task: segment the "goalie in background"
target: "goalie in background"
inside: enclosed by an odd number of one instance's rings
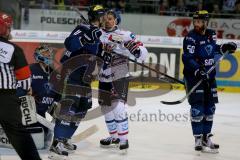
[[[23,89],[28,90],[30,86],[30,77],[31,73],[22,49],[15,44],[9,41],[11,38],[11,27],[13,22],[12,17],[4,13],[0,13],[0,44],[1,48],[0,65],[0,100],[1,104],[0,109],[0,124],[5,132],[15,150],[22,160],[41,160],[31,135],[29,133],[23,125],[22,122],[22,117],[20,109],[20,105],[18,97],[16,95],[17,81],[20,81],[25,84]]]
[[[22,87],[25,84],[19,83],[19,86],[17,90],[17,95],[19,96],[23,96],[28,94],[34,97],[34,98],[36,105],[36,112],[41,116],[45,118],[46,117],[46,113],[52,114],[53,110],[52,106],[60,100],[61,96],[61,95],[53,91],[53,85],[49,83],[50,75],[53,70],[52,65],[53,53],[53,49],[47,45],[46,44],[42,44],[35,49],[34,54],[34,58],[36,62],[30,65],[31,75],[31,87],[29,91],[24,90]],[[44,142],[44,148],[48,148],[50,145],[52,141],[53,136],[53,132],[43,125],[38,122],[33,124],[27,126],[27,127],[31,132],[31,129],[37,129],[43,132],[43,136],[39,136],[38,139],[34,139],[35,142]],[[38,146],[39,149],[42,149],[41,146]]]
[[[195,91],[189,96],[188,101],[191,106],[191,122],[193,134],[195,138],[195,151],[207,151],[217,153],[218,151],[219,145],[212,142],[211,137],[213,136],[211,132],[213,123],[213,119],[215,112],[215,103],[218,103],[217,87],[215,78],[216,74],[215,68],[211,73],[207,73],[210,68],[215,64],[214,56],[217,54],[221,54],[228,53],[230,54],[235,52],[237,45],[233,42],[226,43],[221,45],[216,44],[217,37],[215,31],[207,28],[209,20],[209,15],[207,11],[203,10],[201,11],[197,11],[193,16],[193,23],[194,29],[190,31],[184,39],[183,44],[183,53],[182,60],[184,65],[184,69],[183,71],[186,89],[187,92],[191,90],[200,80],[204,80]]]

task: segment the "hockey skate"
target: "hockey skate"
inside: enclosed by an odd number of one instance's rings
[[[202,135],[197,135],[199,136],[194,136],[195,138],[195,151],[202,151],[203,147],[202,140]]]
[[[203,149],[202,152],[207,153],[212,153],[214,154],[219,153],[218,148],[219,150],[219,145],[212,142],[210,138],[211,137],[214,135],[210,133],[211,134],[204,135],[203,138],[203,142],[202,140],[203,145]]]
[[[77,148],[77,146],[76,145],[72,143],[70,139],[63,139],[63,143],[64,147],[68,152],[69,153],[74,153]]]
[[[65,146],[63,142],[63,140],[55,139],[54,139],[49,151],[50,152],[48,158],[52,160],[67,160],[68,158],[68,152],[66,148],[63,146]]]
[[[100,142],[100,146],[104,148],[111,148],[118,147],[120,140],[121,139],[117,138],[107,137],[109,138],[101,139]]]
[[[124,141],[120,141],[119,146],[119,148],[122,153],[122,154],[126,154],[127,152],[128,147],[129,149],[129,145],[128,140]]]

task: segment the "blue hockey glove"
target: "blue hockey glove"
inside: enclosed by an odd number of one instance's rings
[[[222,44],[221,47],[221,51],[224,53],[228,52],[227,51],[231,54],[232,53],[234,53],[237,48],[237,44],[233,42],[227,42],[229,43]]]

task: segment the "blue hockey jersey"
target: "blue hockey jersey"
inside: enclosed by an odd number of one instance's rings
[[[207,72],[215,63],[214,58],[215,54],[220,54],[220,47],[216,42],[217,37],[215,31],[210,29],[207,29],[205,35],[201,35],[196,32],[193,30],[190,31],[188,35],[184,38],[183,45],[183,53],[182,60],[184,64],[184,70],[183,72],[185,77],[189,77],[195,78],[194,73],[197,69],[201,68],[205,68]],[[215,70],[210,74],[210,78],[215,78],[216,71]]]
[[[93,44],[88,44],[82,45],[80,42],[80,38],[89,30],[90,26],[91,25],[86,25],[82,24],[78,26],[72,31],[72,32],[65,40],[64,44],[67,50],[61,59],[60,62],[63,63],[72,58],[79,55],[87,54],[96,55],[101,52],[101,48],[99,47],[100,43],[100,40]],[[84,79],[82,79],[86,70],[86,66],[78,66],[80,67],[73,72],[72,72],[69,78],[68,82],[72,84],[79,84],[84,85],[83,80]]]
[[[194,86],[198,83],[200,79],[198,79],[195,75],[196,70],[201,68],[205,69],[206,73],[215,63],[215,62],[214,58],[216,54],[220,54],[220,47],[216,42],[216,32],[210,29],[206,29],[205,35],[201,35],[193,30],[190,31],[188,35],[184,38],[183,45],[183,52],[182,59],[184,66],[183,75],[184,73],[184,79],[186,84],[186,88],[187,92]],[[215,81],[216,70],[214,69],[209,75],[210,80],[202,82],[193,93],[189,96],[188,100],[190,104],[201,104],[206,103],[206,101],[210,103],[216,103],[218,102],[216,79]]]
[[[32,80],[31,86],[32,88],[32,95],[33,95],[35,99],[37,112],[41,115],[45,116],[44,115],[47,110],[49,106],[51,106],[54,101],[59,101],[61,97],[60,95],[55,92],[54,91],[52,87],[53,87],[53,85],[49,83],[49,74],[45,72],[44,71],[41,67],[39,63],[33,63],[35,64],[31,64],[30,67],[32,74],[31,78]],[[50,72],[52,71],[51,69]]]

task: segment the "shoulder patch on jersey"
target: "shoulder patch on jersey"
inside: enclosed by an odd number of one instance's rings
[[[134,33],[131,33],[130,36],[132,39],[135,39],[136,37]]]
[[[195,38],[194,40],[193,37],[189,36],[188,35],[185,39],[188,41],[192,41],[194,44],[196,42]]]
[[[8,63],[10,62],[14,52],[14,46],[10,44],[4,42],[0,42],[0,62],[4,63]]]

